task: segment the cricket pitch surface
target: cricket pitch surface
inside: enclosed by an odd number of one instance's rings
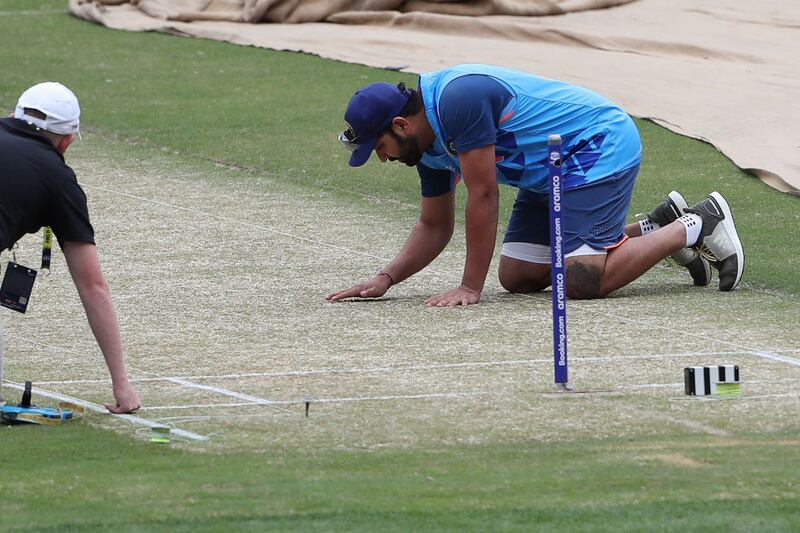
[[[293,448],[358,449],[670,435],[692,433],[736,440],[739,434],[780,433],[797,427],[800,410],[800,339],[796,327],[800,304],[793,295],[749,289],[746,285],[731,293],[718,292],[716,276],[707,288],[695,288],[683,268],[662,264],[607,300],[568,302],[570,383],[577,391],[603,391],[593,394],[557,394],[553,382],[550,294],[508,295],[497,282],[495,259],[480,306],[448,309],[425,308],[424,299],[459,284],[465,254],[463,223],[446,251],[429,268],[374,301],[326,302],[324,295],[372,276],[399,250],[417,217],[416,207],[299,186],[265,175],[140,146],[122,146],[94,134],[89,136],[67,156],[87,194],[101,259],[118,313],[130,373],[144,406],[133,418],[90,412],[87,423],[146,439],[149,424],[166,424],[190,437],[174,439],[190,447],[237,449]],[[112,400],[109,377],[60,252],[55,250],[51,275],[37,279],[27,315],[5,313],[7,397],[14,399],[13,385],[32,379],[36,390],[99,404]],[[687,397],[682,389],[684,366],[738,364],[743,385],[742,398],[722,400]],[[15,254],[19,263],[37,264],[41,246],[40,235],[24,238]],[[48,406],[53,400],[36,395],[35,401]]]

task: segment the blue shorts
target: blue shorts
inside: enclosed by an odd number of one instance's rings
[[[563,251],[565,256],[573,252],[577,255],[605,254],[606,250],[620,244],[626,239],[624,228],[633,188],[639,169],[639,164],[612,176],[577,188],[564,190],[563,203],[564,232]],[[549,194],[537,193],[521,189],[517,195],[504,239],[503,256],[539,263],[550,263]]]

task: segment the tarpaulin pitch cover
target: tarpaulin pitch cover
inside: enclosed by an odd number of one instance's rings
[[[409,72],[423,72],[458,63],[487,63],[512,67],[588,87],[618,102],[633,116],[649,118],[673,131],[709,142],[743,168],[778,190],[800,195],[800,37],[800,3],[796,0],[763,0],[755,3],[736,0],[482,0],[471,1],[361,0],[69,0],[72,14],[119,30],[158,31],[282,50],[304,51],[328,58],[379,67],[401,68]]]

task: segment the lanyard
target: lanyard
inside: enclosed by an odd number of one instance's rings
[[[43,236],[42,251],[41,269],[50,271],[50,267],[52,255],[53,234],[52,229],[48,226],[44,226]],[[14,250],[16,247],[16,243],[9,247],[9,250],[12,254],[12,262],[16,262],[16,255]]]
[[[53,234],[52,229],[48,226],[44,227],[43,237],[42,252],[41,269],[49,272],[52,254],[52,250]]]

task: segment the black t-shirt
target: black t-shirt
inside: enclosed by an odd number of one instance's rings
[[[34,233],[44,226],[51,226],[61,247],[67,241],[87,242],[94,244],[94,231],[90,222],[85,193],[78,184],[74,172],[65,163],[63,157],[40,130],[24,121],[12,118],[2,118],[0,122],[0,250],[9,248],[26,233]]]

